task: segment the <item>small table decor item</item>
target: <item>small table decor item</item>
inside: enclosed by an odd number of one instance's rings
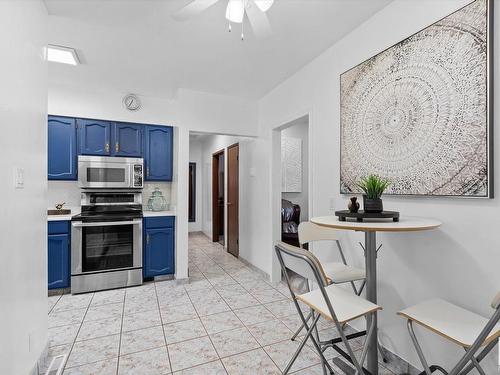
[[[360,207],[359,201],[358,203],[357,201],[357,197],[351,197],[349,202],[348,205],[349,212],[353,213],[357,213]]]
[[[379,213],[383,211],[383,203],[381,197],[383,193],[390,184],[389,180],[380,177],[373,174],[363,178],[356,185],[364,192],[363,197],[363,206],[364,212],[371,213]]]
[[[348,210],[341,210],[335,212],[335,216],[339,217],[339,221],[347,221],[348,218],[356,219],[357,222],[362,222],[366,220],[373,219],[392,219],[393,222],[399,222],[400,213],[396,211],[384,211],[375,213],[362,210],[355,212]]]
[[[162,193],[158,187],[155,188],[155,189],[148,200],[148,208],[152,211],[163,211],[167,209],[167,203],[165,197],[163,197]]]

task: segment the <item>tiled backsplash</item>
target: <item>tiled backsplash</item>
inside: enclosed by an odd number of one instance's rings
[[[155,188],[158,187],[167,201],[167,209],[171,210],[175,204],[172,200],[171,187],[172,184],[169,182],[145,182],[143,190],[143,208],[147,210],[147,202]]]
[[[79,189],[76,181],[48,181],[48,195],[47,193],[48,201],[48,208],[52,208],[58,203],[66,202],[66,207],[80,207],[80,189]]]
[[[76,181],[48,181],[48,208],[54,207],[56,203],[66,202],[66,207],[80,207],[80,189],[79,189]],[[172,202],[171,186],[171,182],[145,182],[143,190],[143,205],[144,209],[147,209],[147,203],[149,198],[156,187],[160,189],[168,204],[170,210],[174,206],[175,208],[175,202]]]

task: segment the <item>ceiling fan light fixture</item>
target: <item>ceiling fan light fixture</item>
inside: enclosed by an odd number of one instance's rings
[[[254,0],[254,1],[257,6],[262,12],[266,12],[270,9],[274,2],[274,0]]]
[[[245,11],[245,9],[244,0],[229,0],[228,3],[226,10],[226,19],[227,19],[232,22],[237,23],[242,23]]]

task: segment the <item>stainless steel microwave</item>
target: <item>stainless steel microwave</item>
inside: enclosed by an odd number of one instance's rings
[[[104,157],[106,156],[88,156],[80,155],[78,158],[78,181],[79,187],[84,188],[143,188],[143,169],[144,163],[142,158]]]

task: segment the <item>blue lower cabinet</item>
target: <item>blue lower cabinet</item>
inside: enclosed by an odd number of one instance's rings
[[[173,225],[168,227],[157,227],[158,219],[160,218],[144,218],[144,242],[143,265],[143,276],[146,278],[162,275],[166,275],[173,274],[175,270],[175,252],[174,229],[174,220],[168,220]]]
[[[49,222],[48,239],[48,289],[65,288],[70,286],[70,273],[69,269],[70,265],[70,244],[69,223],[65,221],[63,222]],[[56,232],[60,232],[62,233],[53,234]]]

